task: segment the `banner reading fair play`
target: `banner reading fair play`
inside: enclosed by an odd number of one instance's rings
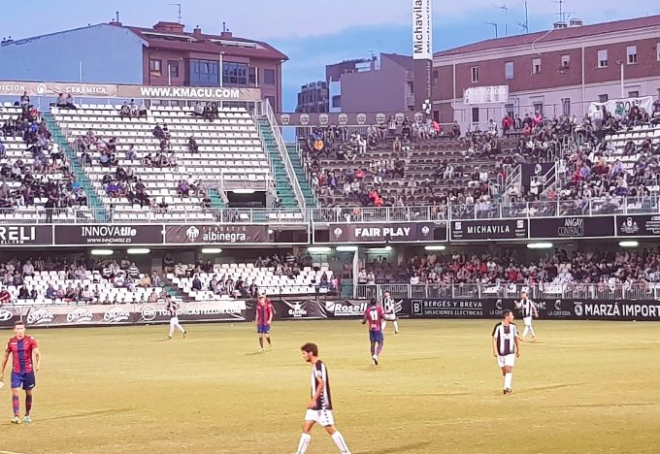
[[[432,109],[433,59],[432,40],[432,0],[412,0],[412,28],[413,50],[414,93],[415,107],[415,112],[423,112],[430,116]]]

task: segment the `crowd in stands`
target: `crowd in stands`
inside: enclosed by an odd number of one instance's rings
[[[12,286],[19,288],[17,300],[32,300],[42,297],[51,301],[59,300],[69,303],[90,303],[113,304],[118,302],[102,298],[102,288],[88,284],[106,283],[115,288],[122,288],[132,292],[138,287],[153,288],[152,293],[144,297],[146,301],[155,302],[167,295],[165,290],[158,291],[163,283],[157,272],[141,273],[135,263],[125,258],[119,261],[104,259],[93,261],[85,259],[73,260],[66,258],[46,258],[39,257],[36,259],[30,258],[23,262],[15,258],[0,264],[0,280],[3,286],[0,295],[0,303],[15,302],[5,287]],[[35,284],[34,277],[44,272],[58,272],[58,279],[49,279],[49,283],[45,291],[40,291]],[[68,284],[58,285],[55,280],[66,280]]]
[[[80,158],[83,166],[90,166],[95,164],[107,168],[115,168],[114,172],[107,172],[103,177],[102,182],[103,188],[108,196],[112,198],[125,198],[133,205],[150,208],[154,213],[166,213],[169,206],[163,198],[159,199],[150,196],[145,185],[132,166],[134,162],[138,165],[149,168],[178,168],[176,154],[171,145],[171,136],[168,126],[158,124],[154,127],[153,136],[159,140],[159,149],[154,153],[149,152],[140,159],[138,155],[134,144],[129,144],[124,159],[131,164],[120,165],[120,157],[117,150],[118,142],[116,137],[105,138],[97,135],[93,129],[89,129],[86,134],[76,139],[73,146],[75,151],[80,154]],[[202,197],[202,206],[209,210],[211,206],[211,201],[207,189],[201,181],[191,175],[187,178],[179,180],[175,188],[180,197]],[[148,112],[142,101],[137,107],[132,99],[130,103],[124,103],[121,113],[126,108],[128,118],[137,118],[146,117]],[[198,153],[198,147],[195,137],[191,136],[188,141],[188,148],[191,153]]]
[[[70,171],[66,156],[53,139],[39,111],[31,102],[29,95],[25,93],[16,104],[22,110],[16,118],[8,117],[2,125],[0,137],[0,158],[3,162],[0,167],[0,208],[6,211],[21,207],[35,206],[35,199],[45,199],[46,222],[52,222],[53,214],[87,204],[87,195]],[[13,160],[7,159],[7,148],[1,139],[21,137],[25,145],[25,157]],[[63,99],[71,108],[75,108],[71,96]],[[32,158],[32,163],[28,163],[28,158]]]
[[[582,284],[594,284],[604,289],[610,286],[619,285],[647,289],[650,284],[660,283],[660,252],[650,249],[639,252],[576,252],[569,254],[564,250],[557,250],[541,260],[524,263],[516,258],[516,254],[496,254],[471,255],[456,253],[442,255],[430,254],[422,257],[417,255],[401,266],[392,265],[385,259],[375,260],[361,269],[357,280],[361,284],[408,283],[414,285],[426,284],[439,287],[453,285],[479,284],[484,287],[511,284],[576,286]]]
[[[192,278],[191,290],[196,291],[210,291],[221,297],[240,298],[255,298],[264,291],[256,284],[256,278],[248,281],[247,274],[248,268],[244,269],[245,275],[237,275],[217,269],[217,265],[208,259],[205,263],[201,258],[194,264],[175,263],[169,255],[163,259],[163,269],[165,273],[171,273],[177,278]],[[281,256],[276,254],[265,258],[259,257],[255,260],[253,269],[261,269],[268,268],[273,270],[274,276],[285,276],[293,283],[302,272],[305,267],[315,267],[310,255],[296,256],[289,253]],[[339,289],[339,279],[325,271],[320,274],[318,282],[313,283],[318,287],[333,292]],[[200,275],[208,275],[211,279],[200,280]],[[206,286],[202,282],[208,282]]]

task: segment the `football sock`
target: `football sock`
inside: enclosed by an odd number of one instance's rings
[[[512,383],[512,374],[513,373],[509,372],[505,374],[504,381],[504,388],[507,389],[511,389]]]
[[[535,334],[534,330],[532,326],[529,326],[529,330],[533,338],[537,337],[535,335]]]
[[[20,410],[20,404],[19,397],[17,396],[12,396],[12,401],[14,414],[15,416],[19,416]]]
[[[393,323],[395,331],[395,333],[399,331],[398,323],[399,322],[395,321]]]
[[[372,356],[375,354],[376,350],[375,343],[371,343],[371,352]]]
[[[530,328],[530,327],[526,325],[523,332],[523,336],[521,337],[526,337],[529,332]]]
[[[177,326],[179,330],[183,333],[185,333],[185,330],[182,325],[178,324]]]
[[[263,348],[263,338],[261,337],[260,336],[259,341],[260,347]]]
[[[25,403],[26,407],[25,416],[29,416],[31,411],[32,406],[32,402],[33,398],[32,395],[26,395]]]
[[[332,438],[342,454],[350,454],[350,452],[342,435],[339,431],[336,431],[332,436]]]
[[[383,349],[383,343],[379,343],[376,352],[377,355],[380,355]]]
[[[311,435],[303,433],[301,436],[298,448],[296,452],[296,454],[305,454],[306,451],[310,443],[311,439]]]

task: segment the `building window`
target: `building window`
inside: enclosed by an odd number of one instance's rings
[[[606,50],[599,50],[598,53],[598,68],[607,68],[608,66],[608,51]]]
[[[505,103],[504,109],[507,116],[513,119],[514,117],[514,104],[510,103],[506,104]]]
[[[533,103],[534,111],[535,113],[539,113],[542,117],[543,115],[544,106],[542,100],[541,102],[535,102]]]
[[[434,86],[438,85],[439,79],[439,72],[437,71],[433,71],[433,86]]]
[[[265,99],[267,100],[274,111],[278,111],[278,107],[276,104],[276,98],[273,96],[266,96]]]
[[[570,68],[570,55],[562,55],[561,59],[561,63],[562,69],[566,69]]]
[[[506,62],[505,65],[505,79],[510,80],[514,79],[514,62]]]
[[[229,62],[223,62],[223,84],[226,86],[248,86],[248,77],[249,69],[248,65],[243,63]]]
[[[150,59],[149,63],[150,75],[153,76],[158,77],[162,76],[162,60],[158,59]]]
[[[471,81],[472,83],[476,83],[479,82],[479,67],[477,66],[473,66],[475,67],[471,67]]]
[[[602,94],[600,95],[599,96],[599,101],[600,103],[604,103],[608,102],[609,98],[610,97],[606,94]]]
[[[249,74],[248,79],[249,85],[253,85],[256,86],[257,82],[256,75],[257,69],[253,67],[250,67],[249,70]]]
[[[628,97],[631,98],[638,98],[639,96],[639,91],[629,91],[628,93]]]
[[[179,76],[179,62],[175,60],[168,60],[167,65],[168,63],[168,66],[169,74],[172,79],[180,77]]]
[[[332,107],[335,108],[341,108],[341,96],[339,95],[337,95],[332,97]]]
[[[571,114],[571,102],[570,98],[566,98],[562,99],[562,115],[568,118]]]
[[[267,85],[276,85],[275,69],[264,69],[264,84]]]
[[[660,43],[658,43],[657,46],[657,58],[659,62],[660,60]]]
[[[214,60],[190,59],[190,86],[219,86],[219,62]]]
[[[627,61],[629,65],[636,64],[638,59],[637,54],[637,46],[631,46],[627,47]]]
[[[479,123],[479,108],[477,107],[473,107],[472,110],[472,122],[475,123]]]
[[[541,73],[541,59],[539,58],[535,58],[537,59],[533,59],[533,63],[532,74],[536,75]]]

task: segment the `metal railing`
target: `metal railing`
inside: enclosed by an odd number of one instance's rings
[[[301,209],[306,209],[306,204],[305,199],[301,188],[294,170],[293,165],[288,154],[284,140],[280,130],[277,126],[277,122],[276,117],[269,102],[266,101],[262,103],[262,108],[269,123],[276,142],[279,154],[282,158],[287,176],[290,181],[297,201]]]
[[[173,218],[156,218],[158,211],[140,210],[136,208],[129,211],[114,210],[110,220],[114,222],[141,223],[157,222],[162,223],[196,222],[251,223],[286,223],[290,224],[311,222],[319,224],[340,223],[382,223],[492,219],[514,219],[577,216],[599,216],[649,214],[660,216],[660,197],[642,197],[638,198],[576,201],[547,201],[479,204],[465,205],[449,205],[410,207],[343,207],[306,209],[230,208],[201,210],[185,206],[171,206],[166,213],[175,214]],[[77,208],[52,208],[53,220],[48,222],[48,210],[42,207],[17,207],[0,209],[0,224],[79,223],[93,223],[98,221],[89,218],[94,209],[85,210]],[[130,218],[117,217],[121,213],[139,214]],[[66,214],[66,218],[56,219],[60,214]]]
[[[116,208],[107,210],[107,222],[119,224],[179,224],[183,223],[210,224],[218,223],[233,224],[309,224],[309,211],[294,209],[263,209],[231,208],[196,210],[178,209],[171,207],[165,211],[141,211],[136,204],[135,209],[130,211],[121,211]],[[94,217],[93,209],[69,208],[56,208],[48,209],[41,207],[0,208],[0,225],[11,224],[93,224],[98,222]]]
[[[572,299],[615,300],[623,299],[634,300],[660,300],[660,283],[640,285],[636,284],[590,284],[582,283],[560,284],[537,284],[533,285],[513,284],[488,285],[484,284],[447,284],[417,285],[394,283],[392,284],[360,284],[355,286],[354,297],[361,299],[365,299],[381,297],[385,291],[389,291],[393,298],[438,298],[461,299],[502,298],[519,298],[522,291],[528,292],[532,299]]]

